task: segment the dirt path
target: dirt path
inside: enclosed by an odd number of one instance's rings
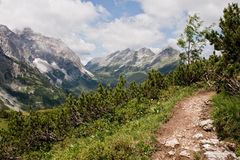
[[[202,92],[190,97],[185,99],[176,105],[174,110],[173,115],[169,121],[164,125],[161,128],[157,133],[158,146],[158,151],[153,155],[152,159],[157,160],[185,160],[191,159],[195,160],[199,159],[220,160],[233,160],[237,159],[236,155],[232,151],[235,147],[233,143],[225,142],[219,140],[214,129],[210,115],[211,109],[211,99],[215,92]]]

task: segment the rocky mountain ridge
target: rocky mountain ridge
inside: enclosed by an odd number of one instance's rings
[[[87,63],[85,67],[93,73],[100,79],[104,80],[105,79],[111,79],[107,82],[113,81],[112,77],[115,77],[115,81],[122,74],[127,76],[131,80],[139,81],[140,82],[146,78],[147,72],[151,69],[155,69],[159,70],[164,74],[168,73],[174,69],[178,63],[179,59],[179,51],[171,47],[167,47],[158,53],[154,53],[151,49],[147,48],[143,48],[138,50],[129,49],[129,48],[121,51],[117,51],[104,57],[95,58]]]
[[[95,83],[93,74],[92,74],[84,68],[78,55],[77,55],[65,44],[61,40],[49,37],[36,33],[32,30],[30,28],[26,28],[21,31],[16,31],[16,33],[12,31],[5,26],[0,24],[0,45],[5,55],[18,61],[25,62],[32,66],[37,68],[41,73],[48,77],[49,80],[54,84],[62,87],[66,89],[70,89],[81,86],[81,82],[85,85],[89,83],[89,87]]]
[[[12,31],[6,26],[0,24],[0,61],[1,65],[0,74],[0,108],[11,108],[17,110],[22,106],[29,108],[30,106],[34,108],[39,107],[50,107],[61,104],[65,98],[65,90],[78,93],[85,89],[91,89],[96,87],[97,83],[93,75],[83,66],[79,57],[65,44],[61,40],[49,37],[36,33],[29,28],[26,28],[21,31]]]

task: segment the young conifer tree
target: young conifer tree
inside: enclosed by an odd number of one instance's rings
[[[207,32],[207,28],[203,29],[202,25],[203,21],[201,21],[199,16],[196,14],[192,15],[194,16],[189,16],[186,27],[185,28],[183,33],[178,40],[177,44],[182,50],[181,54],[180,55],[181,63],[186,64],[190,64],[195,61],[200,59],[200,56],[203,50],[206,45],[207,39],[206,41],[205,35]]]

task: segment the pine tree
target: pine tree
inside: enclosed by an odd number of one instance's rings
[[[118,105],[127,101],[127,96],[128,98],[127,94],[126,85],[126,81],[125,77],[121,75],[119,79],[119,81],[117,85],[114,90],[114,92],[115,104]]]
[[[165,88],[167,87],[167,85],[163,76],[159,71],[155,70],[151,70],[148,74],[148,76],[147,80],[145,80],[143,87],[143,91],[145,96],[152,99],[156,99],[159,98],[160,94],[160,91]]]
[[[228,7],[224,9],[224,14],[222,18],[220,18],[220,22],[219,25],[220,31],[216,30],[212,30],[211,32],[207,34],[207,38],[214,47],[214,48],[222,53],[222,60],[218,63],[217,67],[218,73],[217,83],[217,87],[219,91],[224,90],[231,94],[240,94],[240,9],[237,3],[233,3],[228,5]]]
[[[236,63],[240,63],[240,9],[237,3],[232,3],[234,4],[229,4],[227,8],[224,9],[224,14],[222,18],[220,18],[220,21],[219,26],[221,30],[220,32],[216,30],[212,30],[207,36],[208,40],[214,45],[215,49],[222,52],[224,58],[225,64]]]

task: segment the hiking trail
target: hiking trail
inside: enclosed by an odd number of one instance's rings
[[[175,107],[173,111],[172,116],[167,123],[162,126],[157,132],[157,151],[153,154],[152,159],[157,160],[197,160],[239,160],[233,152],[236,147],[235,143],[221,141],[218,137],[213,126],[213,122],[211,118],[211,100],[215,92],[200,92],[190,97],[186,98],[178,103]]]

